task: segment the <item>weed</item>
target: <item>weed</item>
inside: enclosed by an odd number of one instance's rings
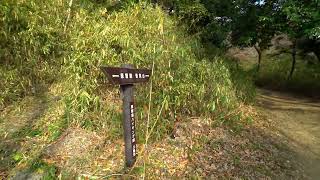
[[[67,126],[67,124],[65,120],[63,119],[60,120],[53,123],[49,124],[48,129],[48,138],[50,141],[54,141],[55,140],[59,137],[60,137],[60,136]]]
[[[26,127],[23,127],[17,131],[12,134],[12,138],[30,137],[34,137],[43,135],[42,134],[42,131],[39,129],[28,126],[24,126]]]
[[[37,159],[33,161],[31,166],[30,167],[30,171],[35,172],[42,174],[42,178],[40,179],[51,180],[57,179],[56,178],[57,168],[55,166],[51,165],[48,164],[39,159]]]
[[[22,160],[23,158],[23,154],[19,152],[15,152],[17,153],[12,154],[12,159],[16,162],[18,162]]]

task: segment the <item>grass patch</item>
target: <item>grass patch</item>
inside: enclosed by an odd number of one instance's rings
[[[41,174],[41,179],[49,180],[53,180],[56,179],[57,169],[54,165],[50,165],[46,163],[39,159],[38,159],[34,161],[30,167],[30,171],[33,172],[35,172]]]
[[[320,98],[320,64],[317,62],[311,63],[308,61],[299,57],[297,60],[296,67],[292,78],[288,78],[291,67],[291,57],[284,55],[277,59],[267,59],[263,61],[261,66],[261,70],[257,76],[256,83],[259,86],[268,88],[276,90],[280,90],[289,91],[301,95],[313,97]]]
[[[24,127],[18,131],[13,134],[12,137],[15,138],[28,137],[32,137],[41,136],[42,132],[40,129],[35,129],[31,127],[27,126],[25,127]]]

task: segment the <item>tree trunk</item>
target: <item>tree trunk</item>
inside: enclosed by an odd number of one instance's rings
[[[288,79],[291,79],[295,69],[296,59],[296,44],[297,44],[295,39],[293,43],[292,54],[292,64],[290,73]]]
[[[261,64],[262,54],[261,49],[256,45],[254,45],[254,47],[258,54],[258,64],[257,71],[259,72]]]

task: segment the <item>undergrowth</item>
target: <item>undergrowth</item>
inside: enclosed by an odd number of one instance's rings
[[[235,108],[238,100],[235,93],[235,89],[228,66],[223,59],[216,57],[210,61],[206,59],[198,59],[196,54],[202,47],[197,38],[191,37],[184,33],[184,27],[177,27],[176,21],[164,13],[159,7],[155,8],[147,4],[142,3],[137,5],[131,6],[125,11],[101,15],[105,8],[92,3],[80,4],[83,8],[78,11],[74,11],[74,16],[69,28],[70,42],[70,50],[64,58],[65,64],[63,70],[67,89],[65,98],[70,108],[68,117],[70,122],[87,126],[94,129],[100,129],[109,120],[122,117],[111,112],[114,108],[114,104],[102,100],[106,88],[102,86],[106,81],[99,68],[101,65],[116,66],[126,63],[133,64],[136,68],[143,67],[150,68],[155,63],[152,79],[153,82],[151,124],[155,122],[157,115],[161,113],[161,121],[157,122],[156,129],[158,137],[171,131],[172,124],[179,116],[186,115],[198,116],[203,115],[212,116]],[[137,104],[140,105],[137,112],[138,120],[146,119],[147,113],[144,107],[149,99],[148,86],[137,86]],[[144,128],[142,122],[139,128],[142,135]],[[112,91],[117,91],[117,87],[107,87]],[[98,117],[105,113],[103,120]]]
[[[160,7],[154,7],[146,3],[140,3],[128,6],[127,10],[117,11],[106,11],[106,3],[98,3],[94,1],[77,1],[72,5],[71,14],[71,20],[66,25],[67,4],[60,1],[46,3],[36,0],[27,2],[18,0],[14,1],[7,1],[1,5],[2,12],[1,29],[1,70],[2,87],[1,96],[1,106],[32,93],[38,89],[42,89],[52,82],[61,82],[64,90],[63,97],[65,104],[65,118],[67,123],[97,130],[114,126],[109,122],[119,121],[121,117],[118,106],[110,102],[113,97],[108,96],[107,91],[119,99],[117,87],[105,86],[106,80],[100,70],[100,65],[117,66],[126,63],[133,64],[136,68],[143,67],[150,68],[155,63],[152,79],[153,83],[151,120],[156,119],[157,114],[161,114],[161,120],[156,124],[159,137],[169,132],[173,123],[178,117],[187,115],[196,116],[209,116],[214,117],[222,112],[227,112],[236,107],[239,100],[245,98],[237,88],[250,82],[237,83],[234,79],[234,72],[230,72],[230,66],[222,57],[200,58],[197,54],[202,54],[202,46],[197,38],[188,36],[181,25],[178,27],[175,18],[164,13]],[[138,121],[146,118],[145,107],[149,98],[148,85],[137,86]],[[63,28],[67,27],[65,33]]]
[[[137,68],[154,68],[150,83],[137,85],[135,95],[137,106],[137,126],[138,144],[150,137],[152,141],[160,139],[172,132],[175,122],[189,116],[208,117],[218,122],[238,128],[243,126],[244,115],[239,107],[241,102],[250,103],[254,96],[254,89],[251,79],[231,61],[219,55],[207,54],[209,50],[199,42],[199,38],[188,35],[185,27],[175,17],[167,15],[160,7],[142,2],[125,1],[121,3],[117,1],[93,1],[86,0],[74,1],[69,12],[69,3],[59,0],[45,2],[38,0],[25,1],[21,0],[4,0],[0,6],[0,112],[29,95],[48,98],[50,103],[42,102],[35,107],[39,106],[42,112],[33,124],[22,130],[15,136],[40,137],[45,145],[57,140],[64,130],[71,126],[81,127],[101,133],[108,139],[113,140],[118,139],[122,136],[121,101],[118,87],[109,85],[100,69],[101,65],[114,66],[120,66],[124,64],[132,64]],[[31,153],[23,150],[16,152],[24,155],[22,159],[18,155],[20,164],[33,164],[31,170],[48,169],[50,178],[55,173],[56,169],[43,163],[40,157],[42,148],[35,146]],[[149,92],[152,81],[152,88],[151,98]],[[145,126],[149,115],[149,126]],[[149,102],[152,109],[148,111]],[[66,19],[70,12],[70,20]]]
[[[0,86],[0,110],[5,106],[27,95],[35,94],[46,88],[46,85],[51,83],[55,80],[60,68],[61,62],[60,58],[62,53],[64,36],[59,26],[63,21],[61,14],[63,14],[63,3],[59,1],[55,2],[29,1],[2,1],[0,5]]]
[[[313,97],[320,98],[320,66],[318,62],[305,59],[299,56],[298,57],[293,75],[290,79],[289,77],[289,73],[291,69],[291,65],[292,61],[290,56],[284,55],[276,59],[267,59],[263,61],[261,66],[261,70],[258,75],[255,83],[259,86],[268,88],[276,90],[281,90],[291,92],[300,95]]]

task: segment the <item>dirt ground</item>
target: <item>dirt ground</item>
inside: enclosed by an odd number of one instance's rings
[[[271,121],[276,124],[276,128],[282,135],[286,137],[288,146],[295,152],[294,158],[303,164],[304,171],[312,180],[320,179],[320,102],[317,102],[311,99],[307,99],[302,97],[295,97],[294,95],[261,89],[259,89],[257,98],[260,111]]]

